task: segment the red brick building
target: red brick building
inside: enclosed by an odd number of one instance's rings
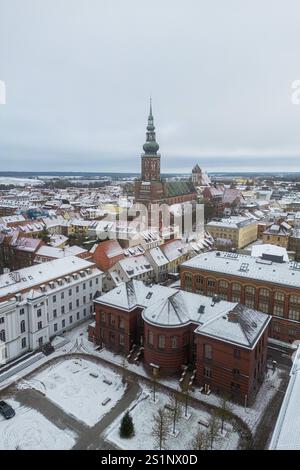
[[[25,236],[20,236],[19,232],[17,232],[12,236],[0,235],[0,267],[6,267],[12,270],[17,270],[31,266],[35,263],[35,258],[37,251],[45,244],[42,240],[29,237]]]
[[[116,352],[128,354],[134,345],[143,347],[144,366],[149,369],[155,365],[160,371],[160,375],[179,375],[183,365],[191,364],[197,371],[196,377],[199,386],[208,386],[217,393],[225,392],[238,401],[252,400],[255,396],[264,376],[266,368],[267,333],[270,316],[231,302],[221,301],[213,303],[211,298],[158,285],[146,286],[140,281],[131,281],[118,287],[95,300],[96,321],[89,329],[89,340]]]
[[[143,330],[141,314],[144,308],[153,302],[154,297],[158,299],[165,296],[166,290],[172,292],[174,290],[157,285],[153,285],[151,288],[144,285],[142,281],[133,280],[126,283],[123,283],[94,301],[95,313],[95,326],[89,328],[89,338],[97,344],[117,352],[123,352],[127,354],[134,344],[137,345],[142,343]]]
[[[102,271],[106,271],[113,267],[116,263],[125,257],[124,253],[122,248],[117,240],[107,240],[101,242],[92,249],[92,257],[97,267],[101,269]]]
[[[187,291],[199,293],[213,297],[217,296],[222,299],[240,303],[271,315],[272,319],[269,333],[272,338],[290,343],[300,338],[300,264],[293,261],[284,261],[283,257],[265,254],[258,258],[246,255],[214,251],[199,255],[190,260],[183,263],[180,268],[181,288]]]

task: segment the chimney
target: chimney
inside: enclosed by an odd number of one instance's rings
[[[230,311],[227,316],[229,322],[236,323],[238,322],[237,313],[234,311]]]

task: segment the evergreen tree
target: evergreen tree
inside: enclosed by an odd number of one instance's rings
[[[122,419],[119,433],[120,433],[120,437],[125,438],[131,438],[134,434],[134,427],[132,418],[129,412],[126,412]]]

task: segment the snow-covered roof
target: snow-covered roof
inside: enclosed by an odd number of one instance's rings
[[[290,372],[290,379],[280,411],[274,430],[269,448],[271,450],[300,450],[300,417],[299,408],[300,386],[300,347],[299,345],[292,368]]]
[[[51,243],[50,241],[51,246],[56,247],[58,247],[62,245],[68,241],[68,237],[67,237],[63,235],[59,235],[55,234],[51,236]]]
[[[182,240],[176,239],[168,242],[160,246],[160,248],[169,261],[171,261],[175,260],[180,257],[185,253],[187,252],[187,246]]]
[[[229,312],[224,315],[220,315],[212,320],[198,327],[196,333],[202,334],[219,339],[241,345],[248,348],[252,348],[272,318],[265,313],[259,312],[243,305],[238,304]]]
[[[129,279],[142,274],[153,270],[153,269],[150,264],[148,259],[143,255],[127,258],[121,260],[117,263],[128,277]]]
[[[68,256],[77,256],[79,255],[87,252],[87,250],[75,245],[74,246],[70,246],[63,248],[56,248],[51,246],[43,245],[36,253],[37,256],[53,258],[54,259],[62,258]]]
[[[176,291],[172,290],[172,295],[157,300],[143,312],[143,317],[146,322],[159,326],[178,327],[193,322],[201,324],[218,315],[225,313],[235,307],[238,303],[234,303],[225,301],[214,303],[211,297],[204,296],[184,291]]]
[[[127,283],[123,282],[117,287],[95,300],[95,302],[113,306],[125,310],[130,310],[137,307],[146,307],[151,304],[155,300],[166,298],[166,296],[174,294],[174,289],[154,284],[155,285],[147,285],[138,280],[132,280]]]
[[[150,249],[146,255],[146,256],[150,255],[149,256],[154,263],[158,266],[162,266],[168,264],[168,260],[162,251],[159,247],[157,247]]]
[[[2,223],[5,225],[10,224],[8,223],[25,222],[25,219],[23,215],[12,215],[10,216],[5,216],[0,218],[0,223]]]
[[[91,251],[93,253],[100,253],[110,259],[115,257],[118,256],[123,255],[123,250],[118,241],[116,240],[106,240],[94,245]]]
[[[251,349],[255,343],[257,339],[265,329],[271,318],[266,314],[262,313],[239,304],[222,300],[217,302],[213,299],[209,297],[184,291],[177,291],[170,295],[156,301],[144,310],[143,315],[144,321],[160,327],[178,327],[194,323],[199,324],[194,333],[196,333],[204,335],[243,346]]]
[[[251,252],[251,256],[256,258],[260,258],[264,255],[266,255],[278,257],[282,257],[282,259],[286,262],[290,261],[289,260],[288,254],[286,249],[284,248],[269,244],[260,244],[258,245],[253,245],[252,248]]]
[[[0,275],[0,293],[1,297],[12,296],[23,290],[27,290],[59,278],[81,270],[85,270],[89,268],[95,268],[94,264],[78,257],[72,256],[55,260],[36,265],[6,274]],[[102,272],[98,269],[99,274]]]
[[[233,216],[229,218],[224,218],[218,221],[212,221],[210,222],[205,226],[209,229],[213,227],[232,228],[240,228],[250,224],[252,224],[256,222],[253,217]]]
[[[181,264],[181,269],[186,267],[208,271],[227,274],[248,279],[254,279],[262,281],[266,283],[273,283],[281,285],[287,285],[293,287],[300,288],[300,263],[292,261],[279,263],[273,261],[235,253],[226,252],[211,251],[199,255]]]

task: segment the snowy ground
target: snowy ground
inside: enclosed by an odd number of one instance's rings
[[[0,417],[0,450],[67,450],[72,448],[75,443],[76,435],[69,430],[62,430],[56,427],[37,411],[20,405],[19,403],[11,399],[5,400],[13,407],[16,413],[15,417],[9,420]]]
[[[245,408],[235,403],[232,403],[232,411],[246,423],[252,431],[255,431],[264,412],[267,406],[279,388],[281,383],[280,372],[277,368],[274,374],[272,370],[268,371],[266,378],[259,391],[254,404]],[[86,325],[82,325],[77,328],[67,333],[65,337],[74,343],[76,341],[82,345],[83,351],[88,352],[104,359],[112,363],[124,366],[124,360],[123,356],[115,354],[107,350],[95,351],[95,346],[87,340],[86,336],[81,334],[86,331]],[[219,397],[213,393],[208,396],[201,394],[199,388],[195,387],[192,395],[208,404],[219,405]],[[144,368],[142,362],[139,365],[126,363],[127,369],[138,374],[142,377],[150,377]],[[178,380],[173,377],[168,379],[161,379],[161,383],[175,389],[178,389]]]
[[[48,399],[52,401],[60,407],[66,412],[89,426],[95,425],[122,397],[125,391],[125,386],[122,382],[122,377],[111,370],[87,360],[77,359],[69,359],[51,366],[27,381],[23,381],[19,384],[19,388],[33,388],[42,392]],[[102,404],[107,398],[111,398],[108,403]],[[111,384],[103,382],[111,382]]]
[[[276,372],[268,371],[266,378],[260,389],[252,406],[247,406],[246,408],[235,403],[231,403],[231,411],[241,418],[249,427],[253,431],[255,431],[267,406],[275,394],[281,383],[280,374],[278,370],[274,371]],[[219,396],[212,394],[208,396],[201,394],[199,389],[196,386],[193,392],[193,396],[211,404],[218,406],[219,404]]]
[[[159,448],[153,434],[154,417],[158,410],[163,407],[169,400],[168,395],[158,392],[156,400],[154,404],[152,391],[145,386],[143,393],[131,407],[130,412],[133,419],[135,434],[131,439],[125,439],[120,437],[119,432],[121,417],[115,420],[108,429],[105,435],[106,440],[110,441],[122,449],[127,450],[154,450]],[[199,420],[209,421],[210,416],[207,412],[190,407],[187,412],[190,416],[188,420],[184,417],[184,409],[182,409],[182,416],[178,421],[176,428],[176,438],[172,434],[172,424],[170,424],[170,432],[164,445],[164,448],[170,450],[191,450],[193,438],[199,430],[203,431],[207,431],[206,427],[198,423]],[[213,448],[222,450],[229,449],[236,449],[238,445],[239,437],[237,433],[233,432],[231,425],[226,422],[223,435],[219,434],[219,437]]]
[[[246,408],[235,403],[231,403],[231,410],[247,424],[252,431],[255,431],[257,427],[265,409],[279,388],[281,383],[280,372],[277,368],[274,374],[272,370],[268,371],[266,378],[257,395],[255,402],[252,406],[247,406]],[[198,387],[194,387],[192,394],[194,397],[209,404],[220,406],[220,398],[212,393],[208,396],[201,393]],[[124,360],[122,356],[114,354],[106,349],[96,354],[111,362],[120,365],[124,365]],[[150,377],[141,363],[138,367],[136,364],[125,364],[129,370],[138,374],[142,377]],[[165,385],[174,389],[178,389],[178,380],[174,378],[167,379],[161,379],[160,382]]]
[[[36,179],[15,178],[13,177],[0,177],[0,184],[5,185],[9,185],[24,186],[28,185],[35,186],[41,185],[44,183]]]
[[[109,369],[109,365],[105,368],[87,361],[82,361],[81,367],[77,364],[70,366],[71,362],[68,358],[64,363],[52,366],[43,372],[35,376],[28,386],[41,390],[49,399],[53,401],[68,413],[73,415],[78,419],[91,426],[101,419],[122,396],[125,390],[120,377]],[[96,351],[94,345],[87,340],[86,334],[87,326],[90,320],[69,331],[60,338],[55,339],[56,351],[50,356],[46,357],[0,384],[0,390],[52,359],[59,356],[73,352],[88,353],[106,360],[112,363],[124,366],[124,358],[106,350]],[[236,404],[232,403],[232,411],[246,422],[253,432],[255,431],[266,408],[280,386],[281,382],[279,370],[274,373],[269,371],[268,376],[261,388],[254,404],[250,407],[245,408]],[[193,396],[208,404],[219,405],[219,397],[213,394],[209,396],[202,395],[196,386],[193,392]],[[142,377],[148,377],[148,373],[143,367],[142,363],[139,365],[126,363],[127,369],[138,374]],[[162,383],[174,389],[178,389],[178,380],[174,378],[160,380]],[[112,374],[112,385],[106,387],[100,378],[101,375],[108,375]],[[89,370],[100,369],[99,377],[95,378],[89,375]],[[100,405],[107,396],[112,397],[112,401],[105,406]],[[58,346],[62,340],[61,347]],[[58,374],[58,380],[55,379]]]

